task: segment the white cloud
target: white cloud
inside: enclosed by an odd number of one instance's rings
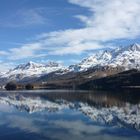
[[[68,44],[68,46],[63,48],[57,49],[49,53],[49,54],[53,55],[57,55],[70,54],[80,54],[86,50],[86,51],[91,50],[98,49],[102,47],[102,48],[105,47],[96,43],[90,42],[80,43],[72,42]]]
[[[9,54],[5,51],[0,51],[0,54],[1,56]]]
[[[31,44],[26,44],[19,48],[13,48],[9,50],[9,54],[10,54],[8,57],[8,59],[12,60],[16,60],[28,58],[32,58],[44,56],[44,54],[40,54],[39,55],[38,50],[39,52],[42,47],[40,43],[33,43]]]
[[[70,3],[76,4],[83,7],[87,7],[91,12],[92,13],[91,16],[87,16],[79,15],[77,16],[81,21],[85,23],[87,28],[85,29],[91,28],[91,35],[93,35],[93,39],[100,41],[106,41],[116,39],[129,38],[133,38],[140,34],[140,17],[139,13],[140,9],[140,1],[138,0],[106,0],[108,1],[102,0],[69,0]]]
[[[30,44],[24,44],[23,46],[10,49],[7,51],[0,51],[0,55],[5,57],[9,60],[19,60],[23,59],[32,58],[42,57],[46,56],[46,53],[42,53],[39,51],[45,48],[43,48],[41,43],[32,43]]]
[[[88,50],[92,50],[104,47],[107,47],[103,45],[102,44],[118,39],[133,39],[140,35],[140,17],[139,13],[140,9],[140,1],[138,0],[106,0],[108,1],[102,0],[69,0],[70,3],[76,4],[80,6],[88,8],[91,13],[90,16],[80,15],[75,15],[75,17],[85,24],[85,27],[80,29],[71,29],[54,32],[43,34],[37,37],[42,41],[45,48],[49,50],[49,54],[61,55],[66,54],[79,54],[83,52]]]

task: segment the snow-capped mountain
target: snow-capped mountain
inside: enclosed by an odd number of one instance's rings
[[[40,76],[49,74],[53,72],[57,72],[55,73],[62,75],[71,72],[78,72],[85,71],[89,69],[98,67],[100,70],[100,66],[102,68],[106,67],[116,69],[121,68],[121,71],[135,69],[140,69],[140,45],[136,44],[131,45],[126,47],[120,47],[106,50],[102,50],[98,51],[89,57],[85,59],[82,60],[79,64],[75,64],[68,67],[65,67],[59,64],[54,62],[50,62],[46,64],[35,63],[33,62],[28,62],[27,64],[23,64],[19,65],[15,68],[10,70],[9,71],[4,73],[0,73],[0,79],[3,83],[3,79],[7,82],[5,79],[8,79],[8,81],[14,80],[18,81],[23,79],[26,78],[26,79],[29,78],[40,77]],[[119,71],[120,70],[116,71],[119,72]]]
[[[46,64],[41,64],[33,62],[29,62],[26,64],[22,64],[17,66],[16,68],[12,69],[5,73],[1,74],[0,78],[1,77],[2,78],[7,78],[11,80],[20,80],[26,77],[38,77],[42,75],[57,71],[62,71],[66,68],[65,67],[59,64],[54,62],[50,62]]]
[[[114,56],[112,60],[111,61],[110,63],[109,61],[109,65],[114,67],[121,66],[125,67],[127,69],[125,70],[134,68],[139,69],[140,69],[140,45],[136,44],[135,44],[133,45],[132,45],[128,47],[123,47],[119,49],[116,51],[112,52],[113,57]]]
[[[85,59],[78,64],[70,66],[69,69],[72,71],[85,71],[96,66],[109,66],[114,68],[117,67],[123,67],[126,69],[124,70],[134,69],[132,68],[140,69],[140,45],[136,44],[131,45],[126,47],[122,47],[116,48],[110,50],[100,51]]]

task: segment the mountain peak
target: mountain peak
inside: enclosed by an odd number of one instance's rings
[[[13,70],[20,70],[23,69],[21,70],[34,69],[40,67],[44,66],[43,65],[38,63],[32,62],[34,61],[29,61],[28,63],[19,65]]]
[[[140,51],[140,45],[136,43],[134,45],[133,43],[130,47],[130,50],[135,51]]]
[[[107,50],[105,50],[101,56],[100,59],[102,59],[106,60],[106,61],[111,59],[112,57],[111,53]]]
[[[32,64],[36,64],[36,63],[32,61],[28,61],[30,62],[26,63],[31,65]]]
[[[41,65],[32,61],[30,61],[26,64],[24,65],[29,66],[36,66]]]

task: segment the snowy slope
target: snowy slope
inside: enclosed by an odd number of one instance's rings
[[[0,78],[7,78],[13,80],[24,79],[22,78],[29,77],[38,77],[44,74],[46,74],[57,71],[61,71],[65,70],[65,66],[64,68],[63,66],[59,64],[54,62],[50,62],[46,64],[42,64],[31,62],[26,63],[28,64],[23,64],[19,65],[15,68],[10,70],[7,72],[3,74],[1,74]]]
[[[136,44],[132,45],[128,47],[124,47],[120,49],[117,50],[119,51],[115,51],[111,54],[115,56],[114,57],[111,61],[110,63],[109,61],[109,65],[115,67],[119,66],[123,66],[127,69],[130,69],[135,68],[140,69],[140,45]]]
[[[98,66],[102,66],[119,67],[123,67],[127,70],[134,68],[139,69],[140,69],[140,45],[136,44],[131,45],[126,47],[122,47],[116,48],[110,50],[100,51],[85,59],[78,64],[74,65],[73,65],[69,67],[70,71],[76,71],[74,72],[81,71],[85,71],[90,68],[92,68],[98,65]]]

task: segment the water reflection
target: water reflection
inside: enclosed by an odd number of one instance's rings
[[[118,92],[120,93],[101,91],[77,91],[73,92],[69,91],[62,91],[60,92],[56,91],[50,92],[33,91],[29,92],[0,92],[0,131],[5,128],[5,133],[0,133],[0,138],[7,139],[9,135],[14,137],[14,139],[19,137],[17,134],[23,135],[22,139],[58,139],[73,139],[78,140],[85,139],[89,140],[94,139],[120,139],[120,137],[128,139],[139,139],[140,133],[139,134],[140,126],[140,96],[139,92],[133,91],[129,93],[125,92]],[[28,134],[30,131],[30,135]]]

